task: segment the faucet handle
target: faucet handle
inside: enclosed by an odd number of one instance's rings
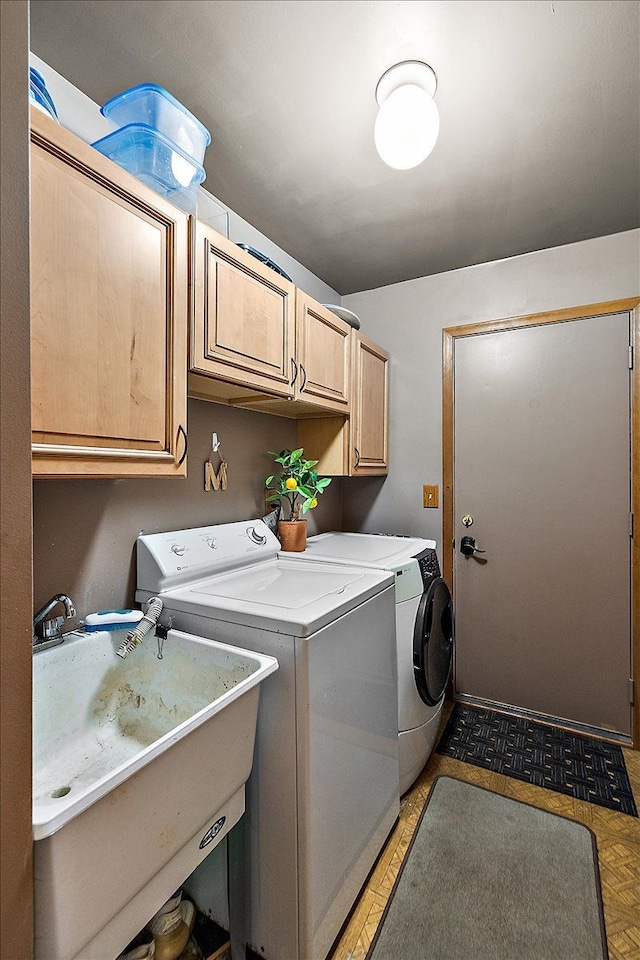
[[[58,616],[47,620],[44,620],[40,626],[40,635],[43,640],[55,639],[61,637],[61,628],[66,618],[62,616]]]

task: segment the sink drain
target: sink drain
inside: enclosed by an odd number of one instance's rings
[[[71,788],[68,784],[55,789],[50,795],[53,799],[61,798],[67,795],[71,792]]]

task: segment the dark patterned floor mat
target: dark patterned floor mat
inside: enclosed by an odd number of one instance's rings
[[[480,709],[464,704],[456,704],[438,746],[438,753],[499,773],[633,816],[638,817],[621,747],[581,734],[568,732],[556,726],[550,726],[491,710]]]

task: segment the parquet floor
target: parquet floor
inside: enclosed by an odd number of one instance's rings
[[[640,960],[640,819],[635,818],[507,777],[434,753],[427,766],[410,791],[402,798],[400,817],[331,955],[329,960],[364,960],[434,779],[440,775],[447,775],[479,785],[506,796],[524,801],[583,823],[594,831],[597,840],[608,946],[610,960]],[[623,749],[636,804],[640,810],[640,752]],[[442,730],[451,709],[450,705],[443,713]]]

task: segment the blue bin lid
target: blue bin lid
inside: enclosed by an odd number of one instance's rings
[[[111,112],[116,105],[131,98],[140,94],[149,93],[156,93],[164,98],[184,114],[198,126],[205,136],[207,146],[211,143],[211,137],[210,133],[204,125],[181,103],[168,91],[160,85],[146,82],[136,85],[109,99],[100,109],[103,116],[109,118]]]

